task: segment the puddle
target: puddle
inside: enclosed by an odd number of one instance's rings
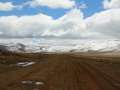
[[[10,66],[20,66],[24,67],[32,65],[36,63],[37,62],[22,62],[18,63]]]

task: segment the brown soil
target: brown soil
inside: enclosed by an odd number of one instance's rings
[[[120,90],[120,58],[106,57],[101,57],[85,55],[73,54],[20,54],[21,55],[17,54],[13,55],[0,55],[0,90]],[[14,64],[18,62],[22,62],[25,61],[29,61],[27,62],[33,61],[37,62],[36,63],[32,65],[24,67],[20,66],[14,66]],[[38,84],[36,83],[39,82]]]

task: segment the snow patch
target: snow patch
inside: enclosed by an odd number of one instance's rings
[[[40,81],[23,81],[20,83],[25,84],[32,84],[39,85],[43,85],[44,83]]]
[[[32,81],[24,81],[20,82],[23,84],[32,84]]]
[[[45,83],[41,82],[36,82],[36,85],[43,85]]]
[[[115,51],[119,52],[120,50],[120,40],[79,40],[63,39],[32,39],[34,40],[30,39],[22,39],[24,40],[18,39],[1,39],[0,41],[0,45],[6,46],[6,48],[10,51],[19,52],[23,52],[27,53],[34,52],[32,53],[37,52],[82,52],[95,51],[100,52],[113,51],[111,52]]]
[[[37,62],[19,62],[21,63],[17,63],[16,66],[23,66],[24,67],[32,65],[36,63]]]

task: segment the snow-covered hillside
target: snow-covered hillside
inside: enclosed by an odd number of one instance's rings
[[[99,52],[112,51],[120,51],[120,40],[75,40],[59,39],[0,39],[0,45],[2,45],[6,47],[9,51],[20,52],[80,52],[95,51]]]

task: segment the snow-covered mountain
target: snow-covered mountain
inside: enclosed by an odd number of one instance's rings
[[[56,39],[1,39],[0,41],[0,45],[4,46],[8,49],[6,50],[17,52],[82,52],[95,51],[99,52],[112,51],[120,51],[120,40],[70,40],[64,39],[66,40]],[[1,47],[0,49],[1,51]]]

